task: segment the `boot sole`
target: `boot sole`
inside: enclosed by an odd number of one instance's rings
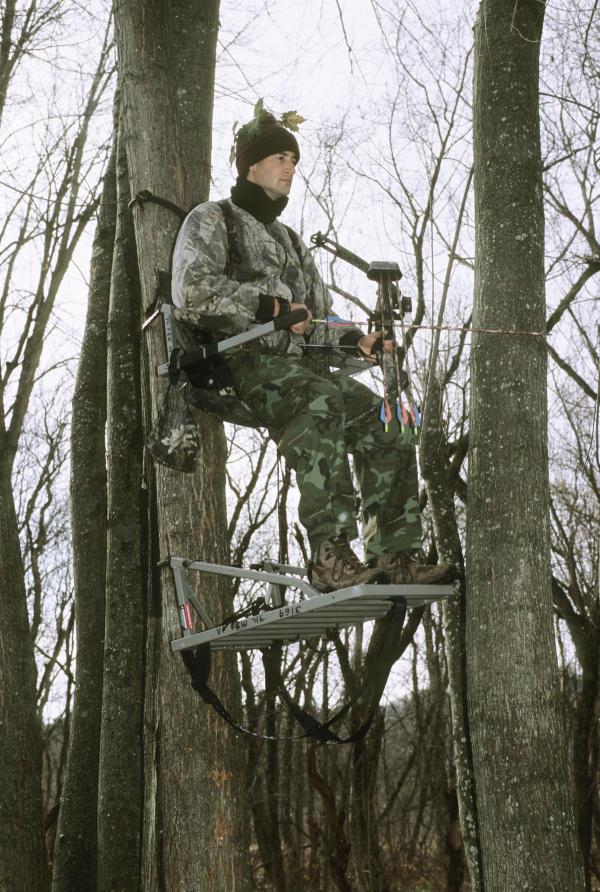
[[[380,584],[387,585],[391,584],[391,580],[389,574],[383,570],[370,577],[359,582],[354,580],[345,585],[329,586],[323,583],[315,582],[309,578],[310,584],[318,591],[323,594],[330,593],[342,589],[349,588],[355,585]]]

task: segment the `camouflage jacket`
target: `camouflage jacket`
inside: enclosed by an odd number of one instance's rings
[[[240,256],[229,278],[227,272],[230,248],[227,228],[221,207],[215,202],[206,202],[195,207],[184,220],[175,244],[172,267],[172,290],[177,319],[203,330],[227,334],[242,332],[266,320],[260,316],[262,294],[308,305],[315,319],[324,320],[331,312],[332,299],[306,246],[297,237],[297,251],[286,227],[277,221],[266,224],[259,221],[252,214],[229,201],[235,223],[235,246]],[[299,335],[288,330],[276,332],[251,345],[251,349],[259,349],[280,354],[287,353],[301,355],[306,343],[336,345],[342,337],[355,343],[362,333],[355,327],[330,327],[323,323],[314,323],[307,335]]]

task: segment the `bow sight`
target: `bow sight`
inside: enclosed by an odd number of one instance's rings
[[[384,279],[389,290],[391,318],[398,322],[407,314],[412,313],[412,299],[408,296],[402,296],[398,287],[394,283],[402,279],[402,273],[397,263],[393,261],[377,261],[370,263],[320,232],[311,235],[311,244],[315,247],[322,248],[334,256],[347,262],[366,274],[369,279],[379,282]],[[370,331],[373,324],[378,325],[380,321],[379,294],[377,307],[368,314],[369,326]]]
[[[376,351],[383,374],[383,397],[379,417],[387,430],[393,415],[391,406],[396,406],[396,418],[401,429],[408,427],[416,432],[421,420],[419,408],[412,396],[409,377],[402,374],[402,366],[406,353],[407,342],[404,336],[402,345],[398,345],[395,330],[395,322],[399,322],[404,330],[403,322],[404,316],[412,311],[412,302],[410,297],[402,296],[399,288],[396,283],[402,278],[402,273],[397,263],[393,261],[377,261],[369,263],[348,249],[318,231],[311,238],[311,244],[316,247],[323,248],[331,254],[349,263],[365,273],[368,279],[376,282],[378,287],[377,303],[375,309],[367,314],[369,333],[374,328],[382,333],[380,349]],[[408,389],[409,403],[408,408],[403,405],[401,395],[402,389]],[[384,344],[387,340],[393,342],[391,351],[384,350]],[[408,388],[404,388],[403,379],[408,382]]]

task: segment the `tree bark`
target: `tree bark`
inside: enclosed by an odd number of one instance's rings
[[[143,888],[153,889],[235,889],[247,887],[246,828],[242,750],[220,719],[200,705],[180,660],[172,655],[169,642],[180,634],[170,571],[161,573],[162,597],[153,591],[148,631],[145,730],[145,797],[143,858]],[[123,93],[123,125],[132,195],[145,187],[184,206],[207,196],[209,184],[208,161],[212,120],[214,62],[218,23],[218,1],[203,4],[201,9],[190,0],[175,3],[117,0],[115,7],[119,69]],[[202,419],[202,447],[197,474],[183,475],[161,468],[156,473],[158,552],[151,560],[173,554],[226,562],[225,441],[222,425],[211,418]],[[167,267],[177,222],[166,210],[150,206],[135,212],[136,235],[144,305],[150,305],[153,295],[155,266]],[[151,328],[147,342],[151,406],[156,414],[163,388],[152,372],[164,359],[161,332]],[[234,661],[214,660],[212,680],[227,701],[240,703]],[[230,589],[219,580],[203,580],[202,597],[209,611],[220,617],[231,605]],[[201,57],[207,61],[199,71],[194,60]]]
[[[466,621],[464,585],[461,585],[457,597],[444,601],[442,607],[445,638],[445,652],[448,671],[448,690],[451,708],[453,757],[455,767],[459,813],[462,836],[473,892],[482,890],[482,876],[476,793],[467,702],[466,657]],[[420,467],[426,486],[432,517],[436,546],[440,559],[462,568],[463,556],[456,518],[453,494],[447,476],[447,444],[440,411],[441,397],[439,381],[433,376],[429,383],[426,410],[421,438]]]
[[[264,770],[265,814],[267,821],[266,833],[269,847],[269,874],[271,881],[278,892],[287,892],[288,886],[282,848],[282,837],[280,821],[280,783],[279,744],[277,740],[269,740],[264,742],[265,755]],[[277,677],[273,671],[274,667],[270,661],[264,661],[265,679],[265,732],[267,736],[277,738],[279,726],[277,710]]]
[[[82,887],[94,891],[96,884],[96,820],[104,639],[106,549],[106,457],[105,453],[107,325],[116,213],[116,142],[115,138],[105,177],[92,254],[88,308],[73,400],[71,439],[71,508],[77,653],[76,686],[66,775],[60,804],[53,875],[53,892],[78,892]]]
[[[579,890],[584,888],[582,860],[577,841],[567,766],[566,742],[553,639],[548,512],[549,502],[547,452],[546,355],[543,339],[511,334],[502,336],[480,333],[473,340],[467,532],[467,685],[485,890],[503,892],[509,889]],[[542,331],[545,319],[543,206],[538,103],[539,53],[545,5],[537,0],[482,0],[476,30],[474,98],[474,133],[476,246],[474,328]]]
[[[108,485],[106,603],[104,666],[98,797],[98,890],[127,892],[138,888],[140,880],[143,801],[143,733],[145,613],[147,600],[143,542],[147,539],[145,504],[142,491],[142,461],[143,447],[139,352],[141,303],[132,219],[128,207],[130,195],[124,146],[119,136],[117,156],[117,222],[113,258],[108,325],[107,406]]]
[[[378,708],[373,724],[366,737],[353,744],[351,755],[352,789],[350,824],[352,847],[352,853],[358,889],[368,892],[389,892],[391,887],[384,871],[377,819],[375,797],[382,740],[385,728],[384,711]]]
[[[42,749],[41,726],[36,707],[36,672],[27,609],[27,601],[16,514],[11,482],[12,454],[4,447],[5,438],[0,435],[0,578],[2,582],[0,589],[0,693],[1,714],[0,735],[0,761],[3,779],[0,785],[0,808],[4,829],[0,836],[0,891],[29,892],[33,889],[44,891],[48,884],[47,860],[45,847],[42,799]]]
[[[587,652],[585,658],[581,660],[581,649],[577,649],[581,667],[581,692],[576,706],[575,721],[573,732],[573,763],[576,797],[576,814],[579,837],[585,868],[586,890],[591,890],[592,833],[594,820],[594,797],[597,789],[598,757],[598,744],[594,738],[597,734],[596,722],[599,691],[599,666],[597,637],[592,631],[587,636]]]
[[[445,892],[461,892],[465,870],[465,860],[458,818],[458,811],[451,748],[442,743],[448,740],[449,720],[448,700],[443,668],[442,645],[436,639],[441,637],[441,630],[436,630],[431,611],[426,611],[423,620],[423,628],[425,635],[425,647],[429,684],[429,690],[425,701],[429,712],[426,735],[423,741],[427,761],[429,800],[432,813],[432,820],[440,851],[446,855],[446,881]]]
[[[574,711],[572,729],[572,758],[575,789],[575,809],[580,843],[584,860],[586,889],[591,889],[591,877],[594,816],[598,777],[597,707],[599,695],[599,642],[598,623],[580,606],[580,613],[574,610],[561,584],[553,578],[553,587],[556,610],[566,623],[574,645],[581,673],[573,705]],[[569,594],[576,597],[580,605],[582,596],[576,581],[572,579]]]

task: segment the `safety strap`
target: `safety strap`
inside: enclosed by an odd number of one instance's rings
[[[242,259],[237,245],[236,228],[236,223],[235,218],[231,204],[226,200],[220,200],[217,203],[221,210],[227,231],[228,253],[226,264],[225,273],[228,278],[232,278],[236,268],[240,263]]]
[[[210,645],[202,645],[195,649],[181,652],[184,663],[191,677],[191,686],[201,697],[204,702],[211,707],[233,728],[244,735],[263,740],[281,741],[313,738],[321,744],[342,744],[354,742],[366,734],[372,722],[375,707],[359,730],[348,738],[343,739],[329,730],[329,727],[345,716],[366,690],[366,682],[351,700],[326,722],[321,722],[294,703],[283,683],[278,667],[276,675],[278,691],[292,714],[303,728],[305,733],[298,735],[278,737],[260,734],[244,726],[237,722],[215,692],[210,687],[207,682],[210,672],[211,658]]]
[[[322,744],[341,745],[356,743],[366,735],[372,723],[392,667],[400,655],[397,648],[406,613],[406,604],[396,601],[387,617],[384,638],[379,652],[372,666],[368,666],[362,683],[349,700],[332,716],[325,722],[320,721],[301,708],[289,694],[281,676],[280,667],[281,644],[262,649],[264,668],[270,671],[275,680],[278,692],[291,713],[304,730],[304,734],[285,737],[263,735],[241,725],[232,715],[208,684],[211,662],[210,646],[206,644],[194,649],[181,651],[181,656],[190,675],[192,688],[236,731],[251,737],[266,740],[287,740],[311,738]],[[368,692],[369,703],[367,716],[359,728],[347,737],[339,736],[329,729],[345,716]]]
[[[238,248],[235,215],[231,204],[228,200],[224,199],[216,202],[221,210],[226,227],[228,244],[228,254],[226,264],[225,273],[228,278],[232,278],[236,268],[240,263],[242,258]],[[135,205],[142,207],[146,203],[152,203],[165,208],[176,214],[182,222],[191,210],[184,209],[169,200],[156,195],[149,190],[141,190],[129,203],[130,209]],[[298,236],[292,228],[283,224],[288,233],[291,243],[302,266],[302,253],[301,244]]]
[[[208,685],[207,681],[210,674],[211,662],[211,652],[208,643],[191,650],[182,651],[181,654],[184,664],[190,675],[192,688],[199,694],[204,702],[211,707],[233,728],[244,735],[260,739],[273,740],[277,738],[265,736],[244,727],[236,721],[217,695]]]
[[[141,207],[148,202],[164,207],[177,215],[182,221],[187,215],[188,211],[182,208],[169,200],[156,195],[149,190],[140,190],[129,203],[130,210],[135,205]]]
[[[296,253],[301,267],[302,267],[302,253],[301,242],[299,237],[295,231],[290,227],[285,224],[282,224],[287,231],[291,242],[294,249]]]

